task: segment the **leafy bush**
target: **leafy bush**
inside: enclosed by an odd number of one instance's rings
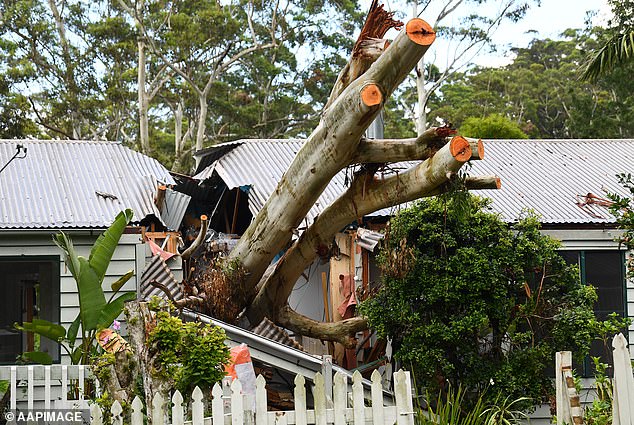
[[[516,400],[526,395],[536,402],[546,401],[553,385],[545,372],[557,351],[570,350],[581,359],[589,350],[590,344],[604,327],[592,311],[597,298],[593,288],[581,284],[576,266],[567,265],[557,253],[559,242],[541,234],[537,217],[529,213],[512,225],[502,222],[498,216],[486,211],[489,202],[461,191],[448,196],[420,201],[394,218],[380,258],[383,269],[383,285],[376,296],[363,303],[360,309],[380,336],[393,338],[396,356],[406,365],[411,365],[418,382],[427,388],[446,390],[448,383],[470,389],[465,402],[474,403],[478,394],[490,386],[487,397],[496,397],[499,393]],[[395,263],[395,258],[406,259],[407,265]],[[616,327],[624,325],[618,320]]]
[[[224,342],[226,337],[222,329],[213,325],[194,322],[183,323],[180,318],[172,316],[166,311],[157,311],[156,316],[156,326],[149,332],[147,341],[151,352],[156,356],[154,362],[155,372],[165,379],[173,382],[175,388],[188,396],[197,385],[203,390],[209,389],[217,382],[221,381],[225,374],[224,366],[229,362],[230,356],[229,350]]]

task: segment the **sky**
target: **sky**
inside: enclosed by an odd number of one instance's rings
[[[592,20],[593,25],[600,25],[606,22],[610,11],[606,0],[541,0],[541,6],[532,6],[522,20],[516,23],[506,22],[501,25],[493,35],[494,41],[499,47],[497,52],[492,54],[482,51],[468,61],[483,66],[500,66],[510,63],[513,57],[509,52],[509,47],[526,47],[534,38],[557,38],[565,30],[569,28],[585,28],[588,11],[595,11],[596,15]],[[483,6],[476,6],[465,3],[442,23],[448,26],[455,20],[472,13],[479,13],[494,14],[502,2],[498,0],[490,0]],[[451,46],[446,45],[439,36],[435,43],[434,51],[430,51],[426,56],[433,55],[435,63],[442,69],[450,55]],[[403,0],[382,0],[387,9],[397,11],[397,16],[404,21],[411,17],[413,11],[410,1],[407,6]],[[434,0],[430,10],[423,12],[420,17],[433,24],[439,9],[432,9],[442,7],[448,0]],[[362,7],[368,8],[371,0],[362,0]],[[387,38],[393,38],[395,34],[388,33]]]

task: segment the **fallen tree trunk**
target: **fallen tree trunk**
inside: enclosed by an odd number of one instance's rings
[[[251,293],[274,256],[288,245],[294,231],[335,174],[352,162],[363,134],[379,112],[384,101],[404,79],[434,40],[435,34],[429,25],[421,19],[414,19],[407,23],[406,28],[364,74],[349,84],[327,109],[318,126],[309,137],[273,193],[237,244],[230,256],[230,261],[237,260],[248,273],[244,290]]]

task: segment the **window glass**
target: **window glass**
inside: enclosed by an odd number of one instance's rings
[[[0,363],[14,363],[19,355],[27,351],[41,351],[48,352],[54,360],[59,360],[59,346],[54,342],[38,336],[21,332],[14,329],[14,324],[39,318],[54,322],[59,324],[59,260],[33,261],[21,257],[13,259],[4,258],[0,259],[0,283],[4,300],[3,305],[0,309]]]

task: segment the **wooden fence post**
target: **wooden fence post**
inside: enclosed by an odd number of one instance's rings
[[[143,425],[143,403],[139,397],[140,396],[136,396],[133,400],[131,405],[132,409],[131,416],[131,425]]]
[[[371,388],[372,406],[372,417],[373,423],[378,424],[384,424],[383,399],[382,376],[376,369],[371,376],[372,384]]]
[[[222,397],[223,397],[223,391],[219,383],[217,383],[213,386],[212,393],[212,409],[213,425],[224,425],[224,405]]]
[[[306,397],[305,378],[301,375],[297,374],[294,381],[295,386],[294,390],[295,408],[295,421],[296,425],[307,425],[307,419],[306,408],[307,408]]]
[[[394,388],[397,410],[397,425],[414,425],[414,417],[411,388],[411,385],[408,372],[406,372],[401,369],[394,374]]]
[[[358,370],[353,373],[352,381],[353,379],[352,391],[353,389],[353,407],[354,415],[353,413],[354,421],[354,425],[365,425],[365,411],[364,392],[361,373]]]
[[[111,421],[112,425],[123,425],[123,420],[122,416],[123,410],[121,405],[118,400],[115,400],[111,408]]]

